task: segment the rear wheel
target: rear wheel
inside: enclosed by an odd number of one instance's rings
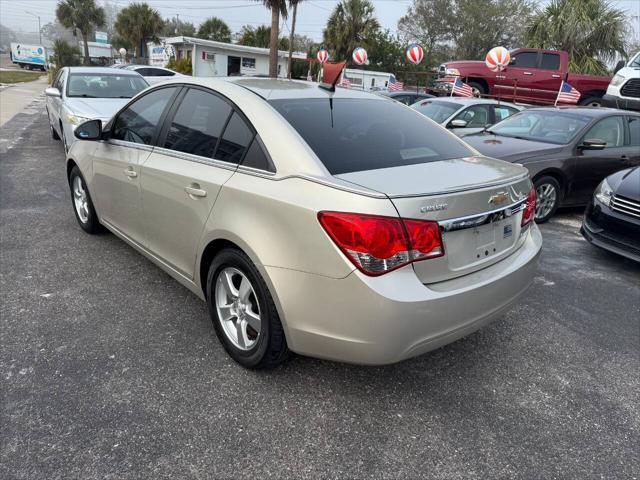
[[[50,131],[52,139],[56,140],[60,140],[60,137],[56,131],[52,124],[50,124]]]
[[[584,99],[579,102],[579,105],[584,106],[598,107],[602,107],[603,105],[603,101],[601,97],[593,96],[592,97],[588,97]]]
[[[229,355],[236,361],[245,367],[255,369],[274,368],[286,360],[289,352],[281,323],[271,295],[264,280],[251,260],[241,250],[226,248],[216,255],[209,268],[206,291],[209,310],[217,335]]]
[[[65,154],[68,153],[68,147],[64,130],[62,123],[61,121],[60,124],[60,134],[62,141]]]
[[[550,176],[544,176],[534,181],[536,195],[535,218],[536,223],[543,223],[549,220],[553,215],[557,209],[560,201],[561,193],[560,183],[554,178]]]
[[[479,97],[486,94],[487,93],[485,88],[483,84],[479,82],[475,81],[469,81],[468,84],[472,89],[474,98],[475,97]]]

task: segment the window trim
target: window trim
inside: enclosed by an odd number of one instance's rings
[[[175,103],[177,96],[182,92],[182,85],[169,84],[154,88],[139,95],[134,97],[123,107],[115,114],[105,127],[104,132],[107,136],[106,140],[114,140],[127,146],[131,145],[146,146],[151,148],[155,147],[159,134],[166,119],[166,115]],[[112,128],[121,114],[133,104],[148,95],[157,91],[169,88],[174,88],[175,90],[162,113],[155,128],[153,138],[149,144],[141,144],[118,139],[112,137]]]

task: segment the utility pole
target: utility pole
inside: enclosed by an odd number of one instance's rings
[[[178,35],[178,33],[180,25],[179,15],[180,14],[176,13],[176,23],[175,34]]]
[[[41,30],[41,20],[40,16],[27,11],[24,12],[26,13],[37,18],[38,20],[38,28],[39,40],[39,44],[42,45]]]

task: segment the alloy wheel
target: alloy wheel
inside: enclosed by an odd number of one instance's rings
[[[261,318],[260,309],[254,289],[250,281],[244,273],[234,267],[227,267],[220,271],[216,280],[214,299],[218,317],[225,335],[235,347],[247,351],[255,346],[259,338],[261,330]]]
[[[77,214],[79,218],[82,223],[87,223],[89,216],[88,196],[83,184],[82,180],[80,176],[76,176],[73,181],[73,196],[74,206]]]
[[[536,186],[536,196],[535,219],[541,219],[547,217],[553,209],[557,200],[557,192],[554,185],[548,183],[544,183]]]

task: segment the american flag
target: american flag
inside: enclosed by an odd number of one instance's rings
[[[402,82],[397,81],[394,75],[390,75],[390,77],[388,85],[388,90],[391,91],[399,91],[404,90],[404,83]]]
[[[350,81],[347,76],[346,72],[343,72],[341,83],[342,86],[345,87],[350,88]]]
[[[460,78],[456,78],[455,82],[453,84],[451,94],[452,96],[455,95],[466,97],[473,97],[473,91],[471,87],[467,84],[463,82]]]
[[[581,94],[576,89],[566,82],[562,81],[561,87],[560,87],[557,98],[555,104],[560,103],[575,104],[579,101]]]

